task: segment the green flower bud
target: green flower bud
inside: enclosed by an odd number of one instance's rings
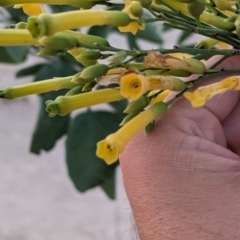
[[[46,47],[42,49],[36,54],[39,56],[51,56],[59,54],[63,54],[66,52],[59,50],[54,50],[50,48]]]
[[[50,37],[44,37],[40,39],[39,38],[39,43],[44,46],[53,50],[56,50],[65,52],[68,50],[79,46],[79,42],[77,38],[68,34],[60,32],[59,32]]]
[[[135,112],[137,113],[131,113],[126,116],[119,125],[119,126],[123,126],[124,125],[137,115],[140,113]]]
[[[155,121],[151,122],[145,127],[145,134],[148,134],[152,129],[154,127]]]
[[[205,9],[205,4],[201,2],[195,1],[187,4],[187,9],[190,14],[194,17],[198,17],[202,14]]]
[[[155,104],[150,107],[155,113],[158,117],[163,116],[167,110],[167,104],[163,102],[159,102]]]
[[[77,38],[80,43],[90,45],[97,45],[106,46],[110,46],[109,42],[105,39],[101,37],[93,35],[86,34],[76,31],[65,30],[64,32],[73,36]]]
[[[186,86],[186,83],[183,81],[181,79],[172,77],[173,83],[174,83],[174,87],[173,91],[179,91],[183,90]]]
[[[143,9],[141,3],[136,1],[132,1],[134,2],[131,2],[130,10],[131,14],[135,17],[141,17],[143,14]]]
[[[64,95],[66,96],[71,96],[76,95],[82,93],[82,90],[84,85],[81,85],[77,86],[73,88]]]
[[[9,28],[14,29],[26,29],[27,27],[27,23],[25,22],[18,22],[17,24],[13,24],[9,25]]]
[[[92,90],[94,86],[95,87],[97,83],[96,81],[92,81],[92,82],[87,83],[83,86],[82,91],[83,92],[87,92]]]
[[[203,63],[200,61],[196,59],[185,59],[185,60],[189,65],[189,66],[184,68],[184,70],[186,70],[192,73],[198,74],[202,74],[206,71],[206,67],[205,67],[204,63]]]
[[[114,54],[114,55],[110,57],[109,61],[110,63],[114,63],[116,64],[120,63],[126,59],[128,55],[126,51],[120,51]]]
[[[80,77],[81,73],[82,72],[75,74],[72,79],[71,82],[77,84],[84,84],[89,83],[95,80],[93,79],[95,78],[85,79],[84,79]]]
[[[100,59],[102,55],[99,51],[86,51],[82,53],[76,57],[76,60],[83,64],[84,66],[88,66],[95,65],[98,59]]]
[[[195,47],[195,48],[202,49],[210,49],[216,45],[219,41],[211,38],[204,38],[206,39],[202,39]]]
[[[87,67],[82,71],[79,77],[83,79],[94,79],[98,77],[100,77],[106,74],[108,71],[109,70],[107,65],[101,64],[97,64],[99,65],[95,65]]]
[[[147,96],[142,96],[136,100],[133,101],[129,103],[124,111],[124,113],[138,113],[144,109],[148,104],[150,100],[149,99]]]
[[[152,0],[134,0],[140,2],[142,6],[142,7],[147,8],[149,8],[152,3]]]

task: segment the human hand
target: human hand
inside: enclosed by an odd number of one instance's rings
[[[240,218],[240,123],[240,114],[239,91],[230,91],[215,97],[207,102],[206,106],[199,108],[192,108],[189,101],[185,99],[181,99],[172,106],[164,117],[156,122],[154,129],[146,136],[141,132],[126,148],[120,158],[125,188],[132,208],[138,231],[141,240],[211,240],[215,239],[222,240],[234,240],[240,238],[240,230],[239,226]],[[240,56],[228,58],[221,66],[225,68],[234,68],[239,67]],[[211,83],[220,79],[211,79]],[[215,60],[211,59],[209,65]]]

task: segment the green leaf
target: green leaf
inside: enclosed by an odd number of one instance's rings
[[[83,192],[91,188],[101,185],[113,177],[113,172],[116,167],[118,163],[109,166],[102,160],[96,157],[96,143],[105,138],[109,134],[118,130],[119,118],[116,114],[104,111],[94,112],[89,111],[82,114],[79,114],[73,121],[69,128],[68,137],[66,143],[66,158],[68,169],[68,173],[74,184],[77,189],[81,192]],[[109,195],[113,196],[113,193],[109,193]],[[105,189],[110,187],[104,186]]]
[[[31,75],[34,75],[45,66],[47,66],[47,64],[37,64],[35,65],[34,65],[30,67],[24,68],[18,71],[16,75],[17,78],[23,77]]]
[[[102,184],[101,183],[101,187],[103,190],[107,195],[110,199],[115,199],[116,195],[116,190],[115,186],[116,182],[115,175],[116,175],[116,171],[115,168],[112,172],[112,176]]]
[[[123,113],[123,112],[125,109],[128,103],[128,100],[124,99],[123,100],[111,102],[109,103],[108,104],[114,108],[118,113]]]
[[[94,26],[89,29],[88,34],[98,36],[104,38],[106,38],[113,28],[109,26],[105,25],[106,26]]]
[[[128,34],[126,35],[129,48],[130,49],[132,50],[135,49],[137,50],[141,48],[138,46],[137,40],[136,42],[136,37],[130,33],[126,33]]]
[[[185,31],[181,31],[181,33],[177,41],[177,45],[179,45],[183,44],[185,40],[189,39],[193,34],[190,32]]]
[[[160,35],[161,35],[161,32],[158,25],[155,23],[148,23],[147,25],[146,23],[145,29],[144,31],[138,30],[136,37],[149,41],[156,43],[160,45],[164,42],[163,41]]]
[[[9,63],[18,63],[23,62],[26,58],[28,54],[29,50],[29,47],[23,46],[18,46],[4,47],[0,46],[0,62]]]

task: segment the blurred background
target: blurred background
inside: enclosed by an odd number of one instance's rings
[[[45,98],[56,97],[55,95],[28,96],[10,101],[1,99],[0,104],[0,240],[134,240],[137,236],[131,211],[123,186],[120,168],[116,165],[111,170],[103,170],[102,166],[94,168],[88,167],[88,159],[81,159],[80,155],[88,156],[90,164],[94,164],[95,159],[91,159],[96,152],[92,151],[90,155],[80,149],[75,152],[75,149],[70,149],[66,141],[81,145],[81,141],[86,141],[79,136],[71,136],[76,129],[73,128],[74,122],[82,112],[76,111],[68,117],[67,129],[55,122],[49,123],[47,114],[43,115]],[[28,47],[18,48],[0,47],[0,89],[6,87],[43,79],[50,78],[54,71],[66,75],[75,70],[73,61],[65,56],[45,58],[35,57],[37,50]],[[196,40],[187,33],[180,33],[163,27],[161,23],[149,25],[145,32],[140,33],[135,37],[129,34],[119,34],[114,30],[107,27],[101,29],[97,27],[81,30],[93,34],[99,34],[107,38],[112,45],[119,48],[151,49],[164,47],[171,48],[175,45],[188,46],[192,45]],[[3,27],[17,22],[27,20],[22,11],[9,8],[7,12],[1,8],[0,17]],[[120,107],[102,105],[92,108],[92,111],[111,111]],[[52,11],[68,10],[52,7]],[[84,176],[84,171],[88,173],[88,177]],[[91,183],[83,185],[85,180]],[[53,130],[54,126],[61,129]],[[67,68],[68,63],[73,68]],[[64,125],[63,120],[57,120]],[[106,178],[102,177],[107,171]]]

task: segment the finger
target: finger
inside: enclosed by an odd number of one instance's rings
[[[219,121],[223,121],[231,112],[239,101],[239,92],[237,91],[228,91],[223,94],[219,95],[218,95],[211,99],[207,101],[207,102],[204,107],[205,108],[218,118]],[[236,56],[229,58],[218,66],[218,68],[231,69],[233,69],[238,68],[238,64],[240,60],[240,56]],[[237,75],[235,74],[224,74],[221,76],[213,78],[210,80],[204,81],[201,83],[196,85],[195,88],[202,86],[211,84],[219,81],[230,76]],[[221,58],[221,56],[215,56],[209,60],[206,64],[207,68],[211,66]]]

